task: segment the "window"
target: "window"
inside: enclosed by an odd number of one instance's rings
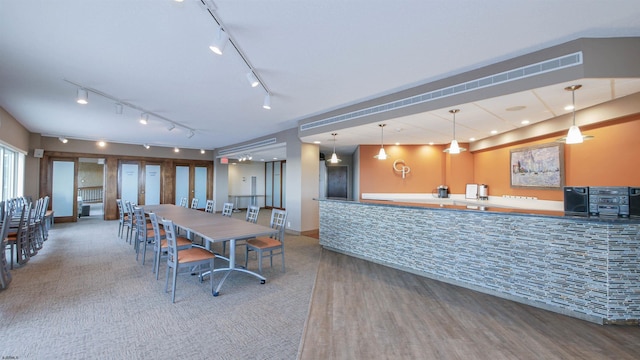
[[[24,191],[23,185],[24,183],[24,170],[25,156],[23,153],[19,152],[0,144],[0,201],[22,196]]]

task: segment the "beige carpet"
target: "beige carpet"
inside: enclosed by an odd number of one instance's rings
[[[279,260],[274,260],[274,268],[265,267],[266,284],[261,285],[257,279],[236,272],[226,280],[219,297],[212,297],[208,283],[199,283],[197,277],[188,275],[179,276],[175,304],[171,303],[170,293],[163,293],[165,265],[161,266],[161,281],[156,281],[152,272],[152,260],[143,265],[135,260],[133,248],[117,236],[118,222],[87,219],[73,224],[56,224],[42,250],[24,266],[13,270],[13,281],[8,289],[0,292],[0,354],[1,358],[37,359],[295,359],[302,335],[321,250],[316,239],[302,236],[286,236],[286,273],[281,273]],[[257,269],[255,258],[249,265],[249,269]],[[153,259],[150,249],[148,259]]]

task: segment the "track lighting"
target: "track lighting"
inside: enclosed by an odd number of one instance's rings
[[[381,124],[377,125],[381,128],[381,147],[378,154],[373,157],[376,158],[379,160],[386,160],[387,158],[386,151],[385,153],[384,146],[384,142],[383,138],[384,128],[386,125],[387,124]]]
[[[192,138],[194,135],[195,134],[193,130],[189,130],[189,133],[187,134],[187,138]]]
[[[59,141],[66,144],[68,141],[68,139],[64,137],[60,136],[62,137],[59,137]]]
[[[225,31],[221,28],[223,27],[218,27],[218,29],[216,37],[213,42],[209,47],[215,54],[222,55],[228,39],[229,38]]]
[[[142,146],[146,149],[149,149],[150,147],[150,145],[149,144],[145,144]]]
[[[140,118],[139,121],[141,124],[146,125],[148,124],[149,115],[146,113],[142,113]]]
[[[81,104],[83,105],[88,104],[88,94],[87,90],[83,88],[79,88],[77,91],[77,103]]]
[[[457,109],[453,109],[449,111],[449,112],[453,114],[453,139],[451,142],[450,147],[443,150],[445,152],[447,152],[451,154],[458,154],[463,151],[467,151],[465,150],[467,149],[459,147],[459,145],[456,139],[455,138],[455,114],[459,112],[461,110]]]
[[[263,108],[268,110],[271,109],[271,105],[270,94],[267,93],[264,98],[263,104]]]
[[[246,75],[248,81],[251,87],[257,87],[260,83],[257,78],[252,69]]]

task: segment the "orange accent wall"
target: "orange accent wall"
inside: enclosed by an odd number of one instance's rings
[[[380,146],[362,145],[360,149],[360,193],[430,193],[441,183],[449,186],[450,193],[463,194],[467,183],[488,184],[490,196],[515,195],[536,197],[542,200],[563,200],[563,190],[539,190],[515,188],[510,188],[510,150],[530,146],[554,142],[560,135],[556,134],[545,138],[471,153],[467,151],[453,156],[443,152],[444,146],[406,145],[385,147],[389,159],[382,161],[373,158]],[[570,186],[640,186],[640,113],[626,118],[582,129],[583,134],[594,135],[595,139],[586,141],[582,144],[564,145],[565,161],[565,185]],[[411,173],[403,180],[400,174],[393,171],[392,165],[395,159],[403,159],[411,169]],[[469,144],[461,144],[464,148]]]

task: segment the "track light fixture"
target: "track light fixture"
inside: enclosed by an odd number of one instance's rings
[[[267,93],[264,98],[263,104],[263,108],[269,110],[271,109],[271,104],[270,95],[271,94]]]
[[[151,115],[155,118],[165,121],[168,125],[167,129],[170,131],[176,127],[182,128],[191,132],[195,131],[191,128],[173,120],[147,110],[141,107],[103,92],[99,90],[87,87],[69,80],[63,79],[64,81],[78,87],[78,99],[87,99],[89,92],[93,93],[113,101],[115,106],[115,112],[122,115],[122,111],[125,106],[132,109],[140,111],[142,114],[140,120],[143,124],[149,120],[149,115]]]
[[[256,77],[252,69],[246,75],[248,81],[251,87],[257,87],[260,83]]]
[[[217,34],[214,40],[210,46],[209,47],[211,51],[218,55],[222,55],[227,42],[229,38],[225,31],[223,30],[221,26],[219,26],[218,29]]]
[[[381,147],[378,154],[373,157],[376,158],[379,160],[386,160],[387,158],[386,151],[385,153],[384,146],[384,139],[383,141],[384,127],[387,125],[385,124],[381,124],[377,125],[381,128]]]
[[[146,125],[148,124],[149,115],[146,113],[142,113],[140,118],[139,121],[141,124]]]
[[[59,139],[59,141],[65,144],[69,141],[68,140],[66,137],[60,136]]]
[[[88,104],[88,94],[87,90],[83,88],[79,88],[77,91],[77,103],[81,104],[83,105]]]
[[[146,149],[149,149],[150,147],[150,145],[149,144],[145,144],[142,146]]]
[[[174,147],[174,152],[177,153],[180,151],[178,147]]]
[[[443,150],[445,152],[447,152],[451,154],[458,154],[463,151],[467,151],[465,150],[467,149],[459,147],[459,145],[456,139],[455,138],[455,114],[459,112],[461,110],[457,109],[453,109],[449,111],[449,112],[453,114],[453,139],[451,142],[450,147]]]
[[[223,23],[216,11],[216,7],[212,0],[200,0],[199,2],[207,13],[212,17],[216,24],[217,28],[217,35],[213,43],[208,47],[216,54],[221,55],[227,42],[230,43],[247,66],[249,71],[246,75],[247,79],[252,87],[262,86],[267,94],[263,103],[263,108],[267,109],[271,109],[270,100],[270,90],[255,70],[248,58],[242,51],[240,47],[228,31],[227,33],[228,28]]]

